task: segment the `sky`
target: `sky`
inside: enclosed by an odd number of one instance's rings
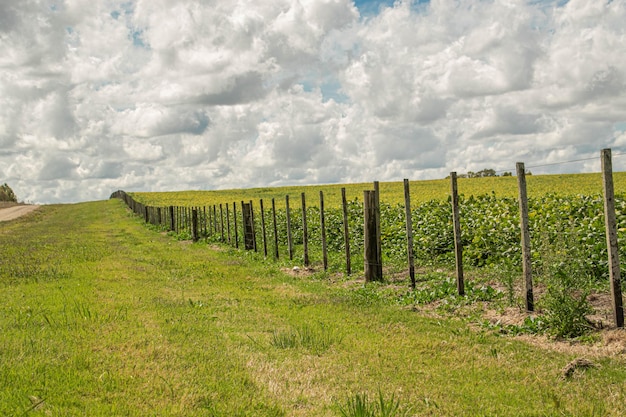
[[[20,200],[35,203],[66,203],[107,199],[114,190],[139,191],[205,190],[314,184],[433,179],[489,168],[501,172],[515,170],[515,162],[524,162],[533,174],[600,171],[600,149],[613,148],[615,170],[626,170],[626,107],[626,0],[402,0],[394,1],[309,0],[0,0],[0,183],[9,183]]]

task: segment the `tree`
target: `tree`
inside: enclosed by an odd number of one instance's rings
[[[16,202],[17,204],[17,198],[14,193],[12,189],[5,183],[4,184],[0,186],[0,201],[9,202]]]

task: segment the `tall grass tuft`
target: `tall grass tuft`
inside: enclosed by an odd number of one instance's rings
[[[297,348],[301,347],[307,349],[316,354],[321,354],[328,350],[332,345],[341,341],[341,336],[337,334],[335,330],[330,327],[320,323],[320,325],[315,327],[306,324],[282,330],[275,330],[272,335],[271,342],[272,346],[282,349]]]
[[[403,417],[408,415],[409,409],[403,409],[400,405],[400,401],[396,399],[394,394],[387,400],[380,389],[377,400],[370,400],[366,393],[358,393],[348,399],[344,406],[339,405],[339,409],[341,417]]]

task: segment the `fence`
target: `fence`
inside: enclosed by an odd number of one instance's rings
[[[268,257],[268,246],[273,246],[273,258],[280,259],[280,248],[286,250],[290,260],[294,259],[296,244],[302,251],[302,262],[306,268],[311,264],[310,238],[319,239],[320,256],[324,271],[329,268],[329,246],[334,250],[333,260],[343,251],[345,272],[350,275],[353,271],[355,252],[360,251],[363,257],[363,270],[367,281],[383,280],[383,255],[387,252],[402,252],[398,248],[401,239],[408,261],[408,273],[412,288],[415,288],[415,259],[430,254],[434,256],[454,254],[458,295],[464,295],[463,256],[466,250],[476,264],[492,255],[494,245],[485,253],[486,243],[480,251],[481,242],[475,243],[476,237],[468,239],[477,223],[476,216],[471,217],[473,198],[460,202],[456,172],[450,174],[450,203],[446,209],[434,202],[423,210],[411,210],[409,180],[404,181],[405,203],[399,212],[385,205],[385,216],[381,216],[380,190],[376,181],[372,190],[365,190],[362,206],[356,201],[348,202],[343,187],[341,210],[325,210],[324,195],[320,190],[319,207],[309,207],[302,192],[299,212],[291,209],[289,195],[285,196],[285,210],[277,210],[275,199],[271,200],[271,209],[265,209],[263,198],[258,201],[260,217],[256,216],[253,200],[236,202],[223,203],[206,207],[187,207],[175,206],[161,207],[145,206],[123,191],[115,191],[110,198],[121,198],[131,210],[149,223],[189,237],[195,241],[205,238],[220,241],[239,248],[240,242],[246,250],[258,252],[262,249],[264,257]],[[623,315],[617,226],[611,155],[610,148],[601,151],[603,187],[603,209],[607,262],[598,258],[596,253],[580,262],[592,262],[591,267],[601,269],[607,264],[613,303],[613,316],[616,327],[623,327]],[[518,206],[516,233],[512,229],[511,201],[506,202],[509,224],[504,241],[510,242],[515,234],[518,243],[502,251],[520,255],[524,280],[524,297],[527,311],[534,311],[533,278],[533,250],[531,246],[531,229],[538,229],[530,219],[525,177],[526,173],[523,162],[516,165],[519,195],[515,202]],[[443,226],[426,238],[423,218],[434,214],[441,215],[438,221]],[[362,226],[358,225],[357,212],[362,212]],[[381,220],[385,221],[385,236],[382,236]],[[331,229],[327,225],[329,214],[333,219]],[[310,222],[315,215],[319,214],[319,222]],[[493,239],[488,234],[482,236],[482,240]],[[596,234],[599,228],[596,223],[592,225]],[[582,211],[590,201],[583,201],[582,206]],[[599,237],[595,234],[589,239],[597,241]],[[272,227],[268,228],[268,218],[272,219]],[[501,233],[493,227],[493,234]],[[398,226],[400,216],[403,224]],[[415,243],[415,232],[419,236]]]

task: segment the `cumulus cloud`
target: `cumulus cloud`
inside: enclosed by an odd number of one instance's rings
[[[20,197],[32,202],[68,202],[106,198],[114,189],[141,190],[205,189],[360,181],[441,178],[451,172],[488,168],[513,171],[516,160],[538,165],[597,156],[599,149],[610,146],[626,152],[626,46],[623,42],[626,0],[506,0],[396,0],[279,0],[275,1],[107,0],[30,0],[0,3],[0,182],[8,182]],[[591,163],[550,165],[532,172],[589,171],[596,166]],[[614,166],[626,166],[617,157]]]

